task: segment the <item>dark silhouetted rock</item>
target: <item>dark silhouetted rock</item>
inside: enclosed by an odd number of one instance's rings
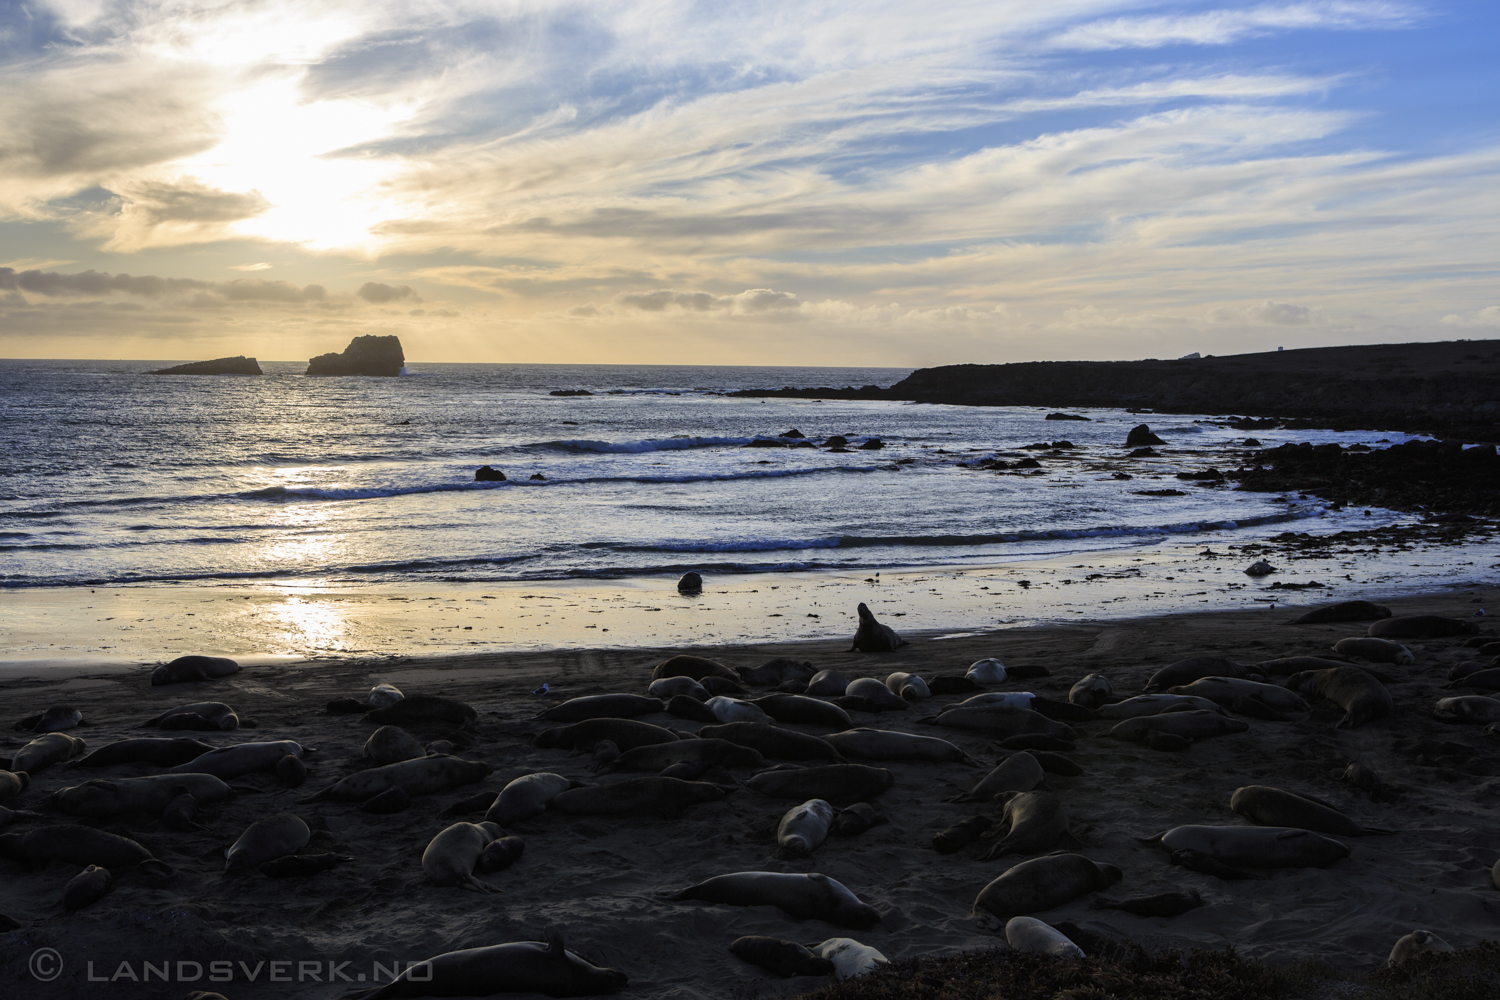
[[[1044,419],[1049,421],[1053,420],[1072,421],[1089,421],[1092,419],[1085,416],[1061,412],[1054,412],[1047,415]]]
[[[876,438],[870,438],[859,446],[859,450],[878,450],[883,449],[884,445],[880,439]]]
[[[591,396],[594,394],[588,390],[578,389],[571,390],[551,390],[548,395],[560,397],[587,396]]]
[[[749,448],[782,448],[787,447],[787,443],[779,439],[769,438],[755,438],[742,447]]]
[[[206,361],[195,362],[147,372],[147,374],[170,375],[259,375],[263,374],[255,358],[248,358],[243,355]]]
[[[1244,570],[1245,574],[1254,577],[1261,577],[1269,575],[1276,572],[1276,569],[1267,562],[1263,560],[1258,560]]]
[[[484,465],[475,471],[474,481],[505,481],[507,476],[501,471],[495,469],[488,465]]]
[[[794,428],[780,435],[781,438],[798,439],[805,438],[805,436],[799,429]]]
[[[1165,444],[1166,442],[1151,431],[1149,425],[1143,423],[1132,428],[1128,434],[1124,446],[1134,448],[1138,447]]]
[[[832,435],[824,441],[824,445],[829,448],[844,448],[848,443],[848,439],[841,435]]]
[[[355,337],[343,353],[328,353],[311,359],[305,374],[309,376],[351,376],[356,375],[393,377],[399,375],[404,365],[404,354],[397,336],[371,336]]]
[[[703,582],[700,574],[693,572],[687,572],[678,580],[677,589],[683,593],[698,593],[702,591],[703,587]]]
[[[546,479],[545,475],[538,473],[534,473],[529,478],[530,480],[539,481],[545,481]]]
[[[1151,457],[1160,457],[1160,454],[1150,447],[1141,447],[1130,452],[1128,457],[1134,458]]]
[[[1241,445],[1244,447],[1261,447],[1262,443],[1259,439],[1253,438],[1246,438]]]

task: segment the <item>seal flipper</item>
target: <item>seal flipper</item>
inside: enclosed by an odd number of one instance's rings
[[[464,888],[484,893],[492,893],[501,891],[499,888],[483,881],[471,874],[467,874],[460,884]]]
[[[158,859],[153,858],[142,862],[138,866],[144,871],[150,874],[165,878],[169,878],[175,875],[174,869]]]
[[[334,786],[330,785],[322,790],[310,796],[297,800],[297,804],[308,804],[329,799],[331,791]]]

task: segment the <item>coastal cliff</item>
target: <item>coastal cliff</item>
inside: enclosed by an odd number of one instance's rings
[[[163,369],[149,371],[145,374],[164,375],[263,375],[256,359],[243,356],[236,356],[205,361],[188,363]]]
[[[328,353],[312,358],[305,373],[309,376],[345,376],[356,375],[393,377],[399,375],[404,364],[404,355],[398,336],[356,336],[342,353]]]

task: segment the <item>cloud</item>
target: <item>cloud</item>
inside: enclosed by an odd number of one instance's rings
[[[1051,37],[1053,47],[1091,51],[1128,48],[1152,48],[1175,44],[1226,45],[1241,39],[1268,34],[1278,30],[1395,28],[1409,23],[1419,16],[1419,10],[1408,4],[1351,0],[1333,0],[1326,2],[1267,4],[1247,9],[1224,9],[1195,14],[1102,20],[1071,27]]]
[[[231,302],[265,302],[294,304],[321,302],[327,299],[326,289],[322,285],[311,284],[301,287],[285,281],[268,281],[256,278],[237,279],[227,282],[209,282],[196,279],[168,278],[146,275],[113,274],[92,270],[71,274],[30,270],[18,272],[10,267],[0,268],[0,290],[20,290],[52,298],[71,295],[101,295],[116,292],[156,299],[196,292]]]
[[[273,207],[258,191],[234,192],[219,190],[190,178],[183,178],[170,183],[145,181],[121,186],[121,195],[106,210],[81,213],[73,218],[71,225],[80,234],[104,239],[103,249],[127,253],[151,247],[165,247],[214,241],[231,235],[235,223],[261,215]]]
[[[231,265],[228,269],[251,272],[271,269],[274,265],[264,262],[253,263],[238,265]]]
[[[1441,321],[1445,324],[1463,327],[1478,326],[1491,326],[1500,327],[1500,306],[1488,306],[1466,315],[1450,314],[1443,317]]]
[[[621,294],[614,299],[621,307],[647,312],[662,312],[670,310],[702,313],[719,312],[735,316],[751,316],[778,313],[788,310],[799,310],[803,304],[794,294],[757,287],[732,295],[716,295],[706,292],[681,292],[665,289],[644,293]]]
[[[416,301],[420,301],[411,287],[406,285],[395,286],[378,282],[366,282],[357,290],[356,294],[367,302],[381,304],[410,298]]]

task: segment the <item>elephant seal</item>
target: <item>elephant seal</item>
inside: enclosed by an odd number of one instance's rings
[[[721,739],[701,738],[640,747],[624,753],[597,769],[603,772],[619,770],[641,770],[659,772],[666,768],[683,763],[703,764],[708,767],[764,767],[764,758],[758,750]]]
[[[787,760],[827,760],[842,763],[845,758],[829,743],[820,737],[759,723],[738,722],[704,727],[697,732],[699,737],[705,739],[720,739],[756,750],[766,757]]]
[[[1084,769],[1071,759],[1060,753],[1038,750],[1026,751],[1031,754],[1044,772],[1071,777],[1079,777],[1085,774]]]
[[[1207,655],[1198,655],[1177,661],[1156,671],[1148,681],[1144,689],[1147,693],[1164,691],[1170,687],[1189,684],[1203,677],[1216,676],[1240,678],[1245,676],[1248,670],[1241,664],[1222,657]]]
[[[1060,841],[1069,841],[1065,846],[1076,847],[1082,846],[1069,832],[1067,815],[1058,797],[1046,791],[1007,792],[999,823],[986,833],[987,838],[1000,837],[998,841],[979,856],[982,861],[994,860],[1011,853],[1033,854],[1054,849]]]
[[[983,731],[998,739],[1025,734],[1036,734],[1054,736],[1068,740],[1076,740],[1077,733],[1067,724],[1050,719],[1038,712],[1001,705],[982,705],[969,708],[951,708],[941,713],[935,720],[936,725],[960,729]]]
[[[889,652],[908,644],[889,627],[878,622],[865,603],[861,602],[857,608],[859,624],[851,645],[850,652],[864,652],[868,653]]]
[[[1345,665],[1324,670],[1309,670],[1292,675],[1287,682],[1287,687],[1305,694],[1323,697],[1335,702],[1345,709],[1346,714],[1335,724],[1335,728],[1356,728],[1366,723],[1389,715],[1393,708],[1393,697],[1382,683],[1360,667]]]
[[[1104,674],[1095,672],[1086,675],[1074,684],[1069,690],[1068,701],[1095,711],[1113,694],[1113,686]]]
[[[777,722],[794,724],[821,725],[845,729],[851,728],[854,724],[847,713],[838,706],[815,698],[785,693],[760,697],[749,702],[759,708]]]
[[[392,786],[374,795],[360,803],[359,810],[378,815],[391,815],[405,810],[410,807],[411,797],[401,786]]]
[[[938,675],[928,679],[928,688],[934,696],[939,696],[961,694],[970,694],[984,690],[982,685],[964,676]]]
[[[1032,790],[1046,781],[1044,770],[1032,752],[1022,751],[1013,754],[1001,761],[994,769],[967,792],[946,800],[950,802],[976,801],[989,802],[997,795],[1009,792],[1023,792]]]
[[[1170,851],[1189,850],[1198,852],[1226,865],[1254,868],[1287,868],[1326,867],[1350,855],[1348,846],[1307,830],[1271,827],[1232,827],[1189,825],[1174,828],[1148,842],[1159,845]]]
[[[605,718],[587,720],[573,725],[546,730],[533,738],[533,744],[540,748],[576,749],[587,750],[605,740],[612,742],[623,752],[647,745],[676,742],[679,737],[675,732],[664,727],[632,720]]]
[[[1388,608],[1365,601],[1349,601],[1316,609],[1306,613],[1292,622],[1292,624],[1305,624],[1368,621],[1391,617],[1391,612]]]
[[[957,762],[977,767],[979,763],[957,746],[943,739],[884,730],[874,730],[861,728],[833,734],[823,738],[844,756],[886,761],[918,760],[936,762]]]
[[[805,695],[837,696],[845,694],[850,683],[841,672],[831,669],[826,669],[820,671],[813,676],[804,692]]]
[[[1500,669],[1492,667],[1473,671],[1463,674],[1454,679],[1446,686],[1451,689],[1455,688],[1470,687],[1491,691],[1500,691]]]
[[[777,657],[757,667],[751,668],[740,668],[738,672],[742,682],[756,686],[775,686],[791,681],[809,682],[819,672],[811,663],[784,657]]]
[[[135,762],[149,763],[161,767],[174,767],[179,764],[186,763],[215,749],[212,745],[190,738],[158,738],[127,739],[116,741],[90,753],[76,762],[79,767],[102,767]]]
[[[133,812],[142,812],[160,815],[174,799],[183,794],[191,794],[199,804],[226,800],[231,794],[230,786],[211,774],[171,773],[122,779],[95,779],[56,791],[49,798],[50,805],[69,815],[92,819],[106,819]]]
[[[241,670],[239,664],[233,659],[200,655],[187,655],[177,658],[158,668],[151,674],[151,685],[158,686],[167,684],[210,680],[231,675]]]
[[[204,829],[195,820],[198,809],[198,801],[191,793],[182,792],[172,798],[162,810],[161,817],[163,824],[171,829],[183,832]]]
[[[74,728],[83,723],[82,711],[66,706],[54,706],[41,713],[30,716],[15,725],[16,730],[42,733],[59,732]]]
[[[1171,918],[1205,905],[1204,901],[1197,889],[1157,894],[1121,900],[1113,900],[1106,897],[1094,897],[1089,908],[1117,910],[1144,917]]]
[[[110,891],[113,884],[113,877],[107,869],[91,864],[67,883],[63,892],[62,902],[64,909],[71,912],[88,906],[97,901]]]
[[[629,982],[626,974],[616,969],[595,966],[565,948],[562,934],[554,928],[546,929],[546,942],[514,942],[446,953],[409,966],[389,984],[349,996],[351,1000],[407,1000],[411,998],[477,996],[490,995],[499,983],[510,992],[533,992],[561,998],[616,994]]]
[[[878,950],[847,937],[835,937],[811,946],[811,950],[821,958],[831,961],[836,978],[844,980],[860,976],[872,971],[881,965],[889,964],[889,959]]]
[[[430,879],[439,886],[455,886],[485,893],[500,891],[495,887],[478,879],[472,874],[481,855],[488,846],[503,835],[503,830],[495,823],[487,821],[479,824],[460,822],[447,827],[430,841],[422,856],[422,867]]]
[[[389,724],[442,723],[461,727],[477,721],[477,711],[465,703],[456,700],[432,695],[419,694],[404,697],[395,703],[366,712],[361,718],[362,722],[382,725]]]
[[[799,874],[764,872],[741,872],[714,877],[666,896],[673,901],[699,900],[738,906],[774,905],[798,920],[819,919],[839,926],[860,929],[871,927],[881,919],[879,913],[839,882],[819,873]]]
[[[151,874],[166,877],[174,874],[171,868],[134,840],[79,824],[62,824],[39,827],[24,834],[0,835],[0,855],[35,864],[56,860],[87,867],[93,865],[112,870],[125,867],[137,866]]]
[[[214,731],[228,731],[238,728],[240,721],[233,709],[222,703],[197,703],[174,708],[144,723],[142,727],[154,727],[171,731],[191,730]]]
[[[834,962],[814,954],[808,948],[794,942],[758,935],[747,935],[735,939],[730,946],[731,952],[744,961],[763,968],[784,978],[799,976],[819,976],[832,975],[835,970]]]
[[[830,831],[833,835],[843,837],[856,836],[875,826],[888,822],[884,817],[877,816],[872,806],[866,802],[858,802],[840,810],[835,819]]]
[[[821,799],[811,799],[789,810],[779,822],[776,835],[778,847],[784,851],[800,855],[810,855],[827,837],[836,811],[830,803]]]
[[[986,885],[978,894],[973,905],[973,914],[981,923],[997,930],[1013,917],[1052,909],[1085,894],[1107,888],[1124,877],[1119,867],[1108,864],[1098,864],[1079,854],[1061,851],[1017,864]]]
[[[1024,734],[999,740],[997,747],[1012,752],[1024,750],[1030,752],[1040,751],[1069,752],[1076,750],[1076,742],[1058,737],[1039,734]]]
[[[504,787],[486,812],[485,820],[503,827],[541,815],[558,794],[571,788],[581,787],[581,783],[553,773],[539,772],[515,778]]]
[[[823,799],[835,805],[850,804],[871,798],[890,788],[895,782],[894,774],[886,769],[854,764],[832,765],[760,772],[744,783],[753,790],[768,797],[805,800],[815,798]]]
[[[1500,721],[1500,700],[1489,696],[1477,695],[1467,695],[1440,699],[1435,705],[1431,715],[1440,721],[1456,723],[1487,724]]]
[[[628,718],[665,711],[665,704],[658,698],[627,694],[604,694],[573,698],[535,715],[535,719],[570,723],[599,718]]]
[[[980,815],[971,817],[943,830],[932,838],[933,849],[945,855],[955,853],[976,840],[994,824],[989,817]]]
[[[1086,958],[1082,949],[1064,934],[1040,920],[1029,916],[1017,916],[1006,922],[1004,932],[1007,944],[1016,951],[1049,955],[1059,958]]]
[[[1003,662],[995,658],[985,658],[972,663],[965,674],[965,678],[980,684],[991,684],[1004,682],[1007,678],[1007,669]]]
[[[1290,676],[1312,670],[1325,670],[1350,665],[1344,661],[1312,656],[1293,656],[1258,662],[1254,668],[1264,675]]]
[[[711,697],[718,695],[740,698],[749,694],[748,689],[736,681],[716,676],[705,676],[699,683],[707,691]]]
[[[0,801],[5,801],[18,795],[30,785],[30,776],[28,772],[20,771],[0,770]]]
[[[1185,706],[1198,710],[1221,712],[1221,707],[1216,703],[1200,696],[1164,693],[1155,693],[1136,696],[1117,703],[1106,705],[1097,710],[1098,717],[1109,719],[1127,719],[1161,714],[1165,711]]]
[[[562,791],[553,798],[551,806],[561,812],[573,815],[617,814],[640,808],[651,808],[668,817],[673,817],[682,809],[694,804],[716,801],[724,797],[726,790],[712,783],[691,781],[659,776],[630,778],[602,785],[588,786]]]
[[[1478,623],[1469,620],[1449,618],[1433,615],[1417,615],[1386,618],[1372,623],[1367,630],[1367,636],[1391,639],[1430,639],[1476,634],[1479,630]]]
[[[984,692],[976,694],[953,705],[948,708],[968,708],[992,705],[1015,708],[1030,709],[1037,697],[1032,691],[1010,691],[1008,692]]]
[[[1333,645],[1332,649],[1336,654],[1375,662],[1388,663],[1404,666],[1414,665],[1416,661],[1413,653],[1403,645],[1389,640],[1369,637],[1349,637],[1340,640]]]
[[[653,681],[648,688],[648,696],[667,702],[678,696],[685,696],[701,702],[707,700],[710,696],[708,691],[697,681],[690,677],[676,676]]]
[[[262,875],[272,878],[308,877],[328,870],[340,864],[351,861],[352,857],[331,853],[322,853],[307,855],[291,855],[263,863],[258,869]]]
[[[388,683],[380,683],[372,687],[365,701],[374,709],[380,709],[389,707],[403,700],[406,696],[397,687]]]
[[[1383,800],[1394,801],[1398,796],[1395,790],[1389,787],[1374,769],[1359,762],[1351,762],[1345,769],[1334,768],[1330,773],[1330,777],[1348,782],[1369,795],[1372,801],[1378,802]]]
[[[1197,710],[1191,710],[1127,719],[1116,724],[1107,734],[1114,738],[1136,742],[1145,742],[1151,733],[1165,734],[1195,740],[1248,731],[1249,725],[1241,720],[1229,718],[1219,713]]]
[[[243,871],[286,856],[295,854],[310,842],[311,832],[305,821],[292,813],[281,813],[253,822],[225,853],[225,872]]]
[[[1223,880],[1263,880],[1265,876],[1248,873],[1225,864],[1205,853],[1191,849],[1180,849],[1169,852],[1169,864],[1184,867]]]
[[[489,843],[480,855],[478,862],[479,869],[487,873],[491,873],[504,870],[512,865],[524,852],[524,841],[518,836],[503,836]]]
[[[486,762],[471,761],[453,756],[434,755],[429,757],[385,765],[354,773],[310,797],[299,800],[299,805],[324,800],[363,802],[391,788],[400,788],[409,796],[425,795],[480,781],[493,772],[493,765]]]
[[[680,577],[676,587],[679,592],[685,594],[700,594],[703,589],[703,582],[701,574],[694,572],[687,572]]]
[[[288,754],[300,758],[304,752],[304,748],[293,740],[246,743],[215,749],[170,769],[172,773],[210,774],[226,781],[253,772],[273,768]]]
[[[421,743],[399,726],[385,724],[374,731],[363,746],[362,757],[373,760],[377,766],[391,764],[426,756],[426,752]]]
[[[888,690],[907,701],[916,701],[931,697],[931,692],[925,681],[919,676],[906,672],[896,672],[889,675],[884,682]]]
[[[47,733],[28,742],[15,753],[9,762],[5,762],[5,769],[12,772],[25,772],[29,775],[35,775],[45,770],[53,764],[73,758],[84,752],[87,746],[84,740],[61,733]]]
[[[858,678],[850,683],[844,692],[845,696],[865,699],[885,710],[904,710],[908,708],[908,701],[888,689],[885,684],[874,678]]]
[[[1365,828],[1339,811],[1330,804],[1314,797],[1290,792],[1267,786],[1253,785],[1239,788],[1231,795],[1230,806],[1231,810],[1262,826],[1295,828],[1349,837],[1388,835],[1391,831],[1374,828]]]
[[[710,724],[717,724],[719,720],[718,716],[706,705],[706,701],[700,701],[690,695],[678,695],[671,698],[667,704],[667,711],[678,718]]]
[[[1081,705],[1046,698],[1030,692],[983,692],[953,706],[948,710],[992,706],[1028,709],[1058,721],[1091,721],[1097,716],[1093,710]]]
[[[1202,678],[1187,685],[1175,686],[1168,689],[1168,693],[1208,699],[1221,707],[1232,708],[1238,703],[1246,699],[1256,701],[1277,712],[1303,712],[1309,710],[1309,705],[1300,695],[1280,686],[1239,678],[1211,677]]]
[[[273,768],[278,778],[288,787],[298,787],[305,783],[308,772],[307,768],[299,756],[289,753],[279,759]]]
[[[770,725],[773,720],[767,713],[752,703],[729,697],[717,696],[708,699],[704,704],[720,724],[737,723],[753,723]]]
[[[1453,947],[1429,930],[1416,930],[1399,939],[1388,956],[1387,967],[1393,967],[1402,964],[1422,954],[1431,953],[1449,953],[1455,951]]]
[[[714,660],[693,655],[679,654],[664,661],[655,667],[652,674],[653,681],[671,677],[684,676],[700,682],[706,677],[713,676],[732,681],[739,681],[739,675],[728,667]]]

